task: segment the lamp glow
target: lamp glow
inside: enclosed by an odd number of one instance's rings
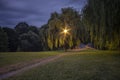
[[[64,30],[65,35],[68,31],[67,29],[64,29]]]

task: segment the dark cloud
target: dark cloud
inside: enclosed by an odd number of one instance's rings
[[[73,7],[77,9],[78,10],[79,10],[83,7],[86,0],[0,0],[0,25],[3,26],[13,27],[18,23],[24,21],[31,25],[40,26],[46,23],[49,18],[51,13],[55,11],[60,12],[60,9],[64,7]]]

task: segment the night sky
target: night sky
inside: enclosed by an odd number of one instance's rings
[[[38,27],[39,27],[44,24],[47,23],[48,19],[50,18],[50,14],[55,11],[60,12],[61,8],[68,7],[72,7],[79,11],[82,9],[85,4],[85,1],[87,0],[0,0],[0,26],[9,27],[16,27],[14,26],[20,22],[26,22],[30,25],[34,25]]]

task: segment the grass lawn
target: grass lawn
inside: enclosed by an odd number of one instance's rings
[[[27,71],[22,74],[19,74],[13,77],[11,77],[4,80],[120,80],[120,55],[118,51],[105,51],[87,50],[88,51],[74,52],[67,52],[68,55],[66,55],[61,58],[42,66],[37,67]],[[68,54],[70,53],[75,53],[73,54]]]
[[[19,63],[30,61],[36,59],[38,59],[50,56],[56,55],[60,52],[56,51],[57,52],[53,51],[55,52],[51,51],[52,52],[48,51],[50,52],[6,52],[0,53],[0,67],[8,66],[9,65]]]

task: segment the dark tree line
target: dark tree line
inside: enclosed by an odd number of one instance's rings
[[[0,27],[0,51],[39,51],[43,50],[41,45],[42,41],[41,43],[41,37],[39,35],[39,30],[38,28],[34,26],[30,26],[26,23],[24,22],[20,22],[19,25],[18,23],[14,29],[6,27]]]
[[[61,9],[61,13],[54,12],[52,13],[50,18],[47,23],[39,28],[34,26],[31,26],[24,22],[21,22],[16,25],[15,28],[1,27],[0,28],[0,51],[35,51],[50,50],[67,49],[74,48],[80,44],[81,43],[87,44],[88,43],[92,43],[95,48],[100,49],[111,49],[109,50],[116,49],[120,49],[120,26],[119,28],[120,22],[120,0],[88,0],[87,3],[83,9],[81,13],[80,13],[73,8],[70,7]],[[69,33],[66,35],[65,35],[62,33],[64,28],[65,28],[69,29]]]
[[[3,51],[7,51],[8,49],[8,39],[7,35],[1,27],[0,28],[0,51],[2,52]]]

